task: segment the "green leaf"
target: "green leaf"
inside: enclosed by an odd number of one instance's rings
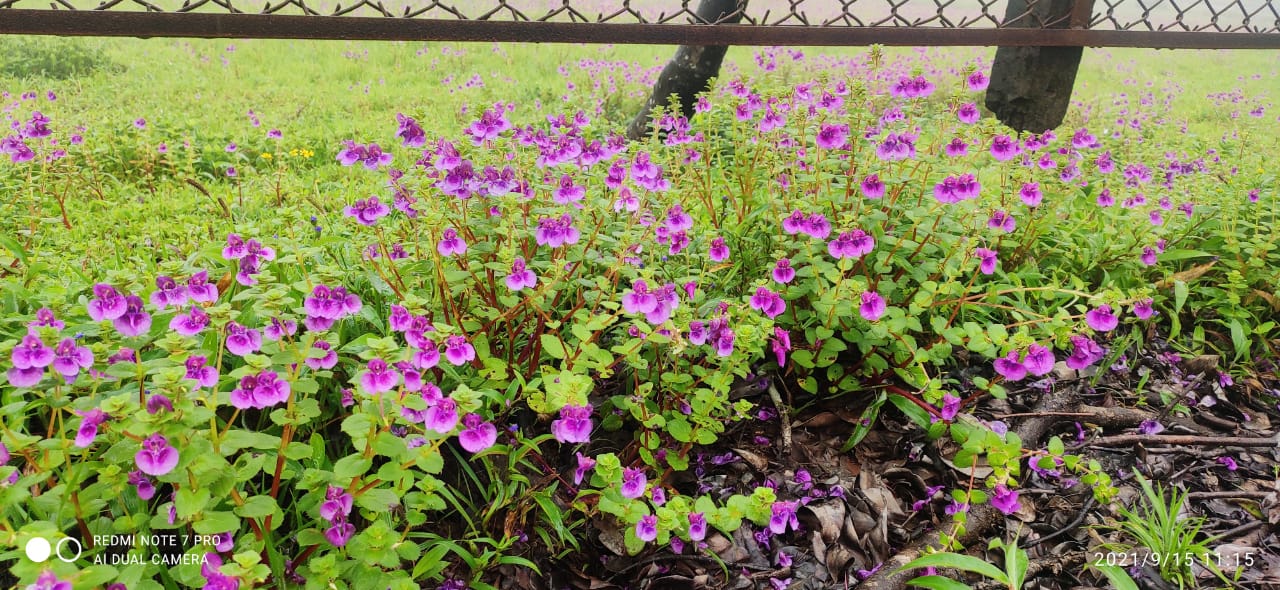
[[[972,586],[941,576],[932,575],[918,577],[907,581],[908,585],[928,588],[932,590],[970,590]]]
[[[278,509],[275,499],[265,495],[252,496],[241,506],[236,507],[234,511],[238,516],[249,518],[260,518],[272,514]]]
[[[338,461],[334,466],[334,477],[340,480],[345,480],[362,475],[368,471],[372,464],[371,460],[359,455],[350,455]]]
[[[923,556],[911,561],[898,570],[898,572],[929,567],[948,568],[961,570],[976,573],[997,581],[1007,586],[1009,582],[1007,575],[996,567],[980,559],[971,556],[952,553],[936,553],[929,555]]]
[[[12,253],[24,267],[28,267],[28,254],[24,248],[15,240],[7,234],[0,234],[0,245]]]
[[[543,333],[540,338],[543,352],[552,357],[558,359],[564,359],[566,355],[564,347],[557,335],[553,334]]]
[[[216,512],[206,512],[201,520],[194,522],[192,526],[194,531],[199,534],[206,535],[218,534],[230,531],[238,531],[240,526],[240,520],[231,512],[220,511]]]
[[[211,495],[208,487],[202,487],[196,490],[185,488],[179,489],[176,495],[174,504],[177,515],[180,519],[187,519],[202,511],[209,502]]]
[[[1138,586],[1129,574],[1122,568],[1118,566],[1108,565],[1098,565],[1096,564],[1092,566],[1102,573],[1108,580],[1114,590],[1138,590]]]

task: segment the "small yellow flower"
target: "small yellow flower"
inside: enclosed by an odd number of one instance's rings
[[[298,150],[295,148],[290,150],[289,155],[295,157],[299,155]]]
[[[267,152],[265,152],[260,155],[261,158],[269,160],[272,159],[272,154]]]

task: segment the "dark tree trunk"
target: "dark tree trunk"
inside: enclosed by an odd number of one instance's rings
[[[661,73],[650,97],[628,127],[626,136],[633,141],[644,139],[653,131],[651,117],[654,109],[668,104],[672,95],[676,96],[682,113],[686,118],[693,115],[697,94],[707,90],[710,79],[717,76],[728,46],[695,46],[683,45]],[[698,18],[707,22],[736,23],[740,21],[748,0],[702,0],[696,11]]]
[[[987,106],[1003,123],[1017,130],[1038,133],[1057,127],[1062,123],[1068,108],[1083,49],[1079,47],[998,47],[985,100]],[[1009,0],[1005,18],[1009,26],[1039,28],[1042,23],[1053,23],[1052,28],[1087,27],[1093,0]]]

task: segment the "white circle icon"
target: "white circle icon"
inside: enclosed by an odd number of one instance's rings
[[[70,537],[65,537],[58,542],[56,548],[57,557],[62,561],[67,563],[71,563],[79,559],[83,551],[83,548],[79,541]],[[74,543],[76,547],[74,556],[68,557],[64,555],[64,545],[69,543]]]
[[[36,563],[43,563],[51,556],[52,548],[48,540],[41,537],[33,537],[27,543],[25,547],[25,552],[28,559]]]

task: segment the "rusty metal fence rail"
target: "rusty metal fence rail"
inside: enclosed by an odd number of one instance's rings
[[[11,0],[0,0],[0,34],[396,40],[563,42],[698,45],[844,45],[1117,46],[1168,48],[1280,48],[1280,7],[1271,0],[760,0],[740,1],[738,12],[720,24],[699,17],[694,0],[255,0]]]

